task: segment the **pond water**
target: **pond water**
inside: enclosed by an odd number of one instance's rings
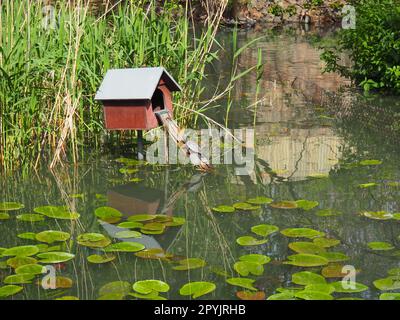
[[[6,211],[11,218],[0,221],[0,248],[41,244],[40,252],[31,257],[53,267],[57,276],[70,278],[73,283],[59,277],[58,289],[44,289],[40,284],[44,276],[27,277],[28,284],[18,284],[25,277],[9,278],[16,271],[8,265],[35,263],[32,259],[12,259],[14,253],[0,250],[7,255],[0,258],[0,279],[2,283],[15,283],[25,289],[9,299],[53,299],[71,296],[86,299],[134,297],[127,295],[136,281],[154,279],[169,283],[170,290],[159,295],[169,299],[187,299],[191,297],[180,295],[179,289],[188,282],[205,281],[215,284],[215,290],[200,297],[200,299],[237,299],[236,293],[247,289],[227,283],[226,279],[242,277],[254,280],[251,285],[268,297],[283,291],[287,294],[273,297],[289,299],[302,290],[298,298],[349,298],[378,299],[381,293],[399,290],[398,270],[391,270],[392,278],[388,278],[388,271],[400,265],[400,213],[399,126],[400,105],[397,97],[364,96],[345,88],[349,83],[337,75],[321,73],[318,44],[331,38],[331,31],[293,29],[289,28],[272,31],[260,29],[238,32],[238,46],[243,45],[260,36],[265,36],[247,49],[239,59],[239,72],[257,64],[257,59],[261,51],[264,64],[258,92],[255,71],[239,80],[231,97],[232,105],[228,114],[225,101],[218,101],[225,107],[209,109],[207,115],[231,128],[250,128],[256,130],[255,169],[250,175],[236,175],[234,165],[219,165],[213,173],[204,174],[189,166],[151,166],[125,160],[134,156],[119,149],[114,153],[94,154],[78,166],[24,173],[1,179],[0,201],[23,203],[24,209]],[[219,36],[220,45],[225,49],[219,62],[211,66],[207,86],[209,96],[230,77],[232,54],[232,31],[223,31]],[[325,275],[328,283],[342,280],[341,270],[345,264],[358,270],[353,281],[364,285],[349,293],[336,283],[333,294],[331,286],[310,287],[304,292],[300,273],[292,279],[292,275],[304,271]],[[132,252],[107,253],[116,257],[113,261],[102,264],[88,263],[87,256],[102,253],[101,244],[105,244],[99,235],[77,238],[84,233],[103,234],[114,242],[133,242],[143,244],[149,252],[136,255]],[[275,202],[228,213],[215,212],[211,209],[220,205],[230,205],[257,197],[271,198]],[[146,226],[141,238],[121,239],[119,223],[139,221]],[[42,206],[66,206],[68,210],[81,214],[78,220],[55,219],[48,216],[66,215],[65,210],[37,209]],[[271,259],[267,264],[250,263],[234,264],[248,254],[267,255]],[[95,214],[96,209],[104,206],[113,207],[123,214],[104,218],[110,211],[96,212],[109,222],[100,222]],[[71,238],[63,242],[51,242],[61,235],[37,234],[47,230],[58,230],[70,234]],[[287,228],[308,228],[322,232],[308,231],[306,237],[289,237]],[[252,236],[264,244],[239,246],[237,239],[243,236]],[[263,224],[277,226],[268,228],[272,233],[265,236],[253,233],[251,227]],[[47,252],[72,252],[74,258],[51,256],[49,262],[43,261]],[[291,257],[300,258],[299,266],[284,263],[297,251],[312,255]],[[44,221],[28,222],[22,220],[35,211],[44,216]],[[323,248],[319,239],[323,233],[332,247]],[[162,214],[164,218],[145,218],[142,214]],[[325,283],[319,276],[304,283]],[[108,284],[119,280],[130,284],[124,285]],[[280,288],[299,288],[290,292]],[[186,257],[202,259],[185,261]],[[126,172],[126,167],[139,169]],[[256,274],[245,275],[248,270]]]

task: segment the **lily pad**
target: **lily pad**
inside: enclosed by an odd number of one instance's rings
[[[359,162],[360,165],[365,166],[379,165],[383,163],[382,162],[381,160],[371,159],[366,159],[368,160],[363,160]]]
[[[166,253],[163,249],[157,248],[153,248],[144,250],[137,252],[135,254],[136,256],[141,258],[148,259],[160,259],[162,260],[167,259],[172,257],[172,254]]]
[[[35,275],[42,274],[46,272],[46,268],[44,266],[37,264],[29,264],[25,265],[22,265],[15,269],[15,273],[18,274],[30,274]]]
[[[367,244],[369,248],[373,250],[382,251],[393,250],[395,247],[391,244],[387,242],[370,242]]]
[[[75,296],[65,296],[57,298],[54,300],[79,300],[79,298]]]
[[[276,289],[277,292],[284,293],[289,293],[294,296],[295,293],[300,291],[304,290],[304,287],[299,287],[295,286],[297,287],[280,287]]]
[[[343,269],[344,265],[338,264],[330,264],[322,269],[321,274],[326,278],[341,278],[345,277],[348,273],[347,272],[343,272]]]
[[[37,262],[38,261],[34,258],[30,257],[22,257],[18,256],[9,259],[6,261],[7,265],[14,269],[15,269],[21,266],[31,264],[36,264]]]
[[[51,289],[68,289],[72,287],[73,286],[73,282],[71,278],[60,276],[56,276],[55,286]],[[51,282],[51,278],[47,278],[45,279],[45,283],[49,289],[50,288],[51,288],[52,283]],[[38,285],[43,285],[43,283],[41,279],[39,282],[38,280]]]
[[[166,227],[163,223],[157,222],[151,222],[146,224],[141,228],[141,232],[147,234],[159,234],[163,233]]]
[[[240,261],[254,262],[260,264],[266,264],[271,261],[271,258],[265,255],[257,254],[247,254],[249,255],[244,255],[240,257],[239,258]]]
[[[400,293],[384,293],[379,296],[379,300],[400,300]]]
[[[236,286],[242,287],[246,289],[254,291],[258,291],[258,289],[253,286],[255,280],[247,278],[228,278],[230,279],[226,279],[226,282],[231,285]]]
[[[292,274],[292,282],[299,285],[322,284],[326,284],[326,281],[324,277],[320,275],[313,272],[305,271],[301,271],[303,272],[299,272]]]
[[[333,297],[329,294],[321,292],[316,291],[304,290],[305,291],[301,291],[295,294],[295,297],[298,298],[305,300],[333,300]]]
[[[184,217],[174,217],[173,216],[172,221],[164,222],[165,226],[174,227],[181,226],[185,224],[186,220]]]
[[[6,257],[7,256],[17,256],[22,257],[31,256],[36,254],[39,252],[39,248],[35,246],[29,245],[27,246],[22,246],[14,247],[7,249],[4,251],[3,251],[2,255]]]
[[[173,218],[174,217],[163,214],[157,214],[155,219],[152,221],[155,222],[162,223],[163,224],[171,222],[173,222]]]
[[[253,205],[245,202],[239,202],[234,204],[233,203],[233,207],[237,210],[248,211],[254,211],[260,209],[261,207],[257,205]]]
[[[281,231],[281,233],[285,236],[290,237],[299,238],[303,237],[311,239],[318,237],[322,237],[325,236],[325,233],[313,229],[307,228],[289,228]]]
[[[6,220],[10,219],[10,214],[6,212],[0,212],[0,220]]]
[[[170,286],[166,283],[162,281],[158,280],[144,280],[142,281],[137,281],[133,286],[133,290],[141,294],[146,295],[155,292],[159,293],[160,292],[167,292],[170,290]]]
[[[239,245],[246,246],[254,246],[264,244],[268,241],[267,239],[263,239],[259,240],[251,236],[244,236],[237,238],[236,241]]]
[[[121,219],[122,215],[122,213],[118,210],[114,208],[103,206],[105,207],[100,207],[95,210],[95,215],[101,220],[109,223],[113,223],[117,222]]]
[[[128,238],[141,238],[142,236],[142,234],[140,232],[128,230],[129,231],[121,231],[116,233],[115,236],[117,238],[123,239]]]
[[[251,231],[256,234],[263,237],[266,237],[271,234],[275,232],[279,231],[279,229],[278,227],[274,225],[261,224],[259,225],[258,225],[251,227]]]
[[[18,274],[14,275],[11,275],[6,277],[3,282],[6,284],[26,284],[31,283],[32,279],[36,276],[33,274]]]
[[[326,251],[326,249],[312,242],[293,242],[288,244],[289,248],[298,253],[314,254],[318,254],[322,253]]]
[[[159,295],[159,293],[155,291],[152,292],[148,294],[142,294],[134,292],[133,293],[129,293],[129,295],[134,297],[136,298],[148,300],[167,300],[167,299]]]
[[[385,211],[371,212],[373,211],[365,211],[360,213],[360,215],[361,215],[368,218],[376,220],[388,220],[393,218],[393,215]]]
[[[139,228],[139,229],[143,227],[143,223],[139,222],[131,221],[125,221],[127,222],[123,222],[117,225],[119,228],[134,229]]]
[[[90,263],[97,264],[101,264],[113,261],[117,257],[114,255],[101,255],[95,254],[87,257],[87,259]]]
[[[18,238],[28,240],[36,240],[36,233],[30,232],[25,232],[27,233],[22,233],[17,235]]]
[[[331,238],[327,238],[319,237],[321,238],[317,238],[313,239],[313,243],[321,247],[325,248],[329,248],[340,244],[340,240],[335,239]]]
[[[118,243],[112,244],[104,248],[104,251],[107,252],[136,252],[145,249],[145,247],[143,244],[135,242],[120,242]]]
[[[78,213],[74,212],[70,212],[68,208],[64,206],[41,206],[43,207],[38,207],[34,209],[34,212],[41,214],[50,218],[65,220],[75,220],[79,218],[80,216]]]
[[[273,202],[273,199],[267,197],[259,196],[260,197],[251,198],[247,200],[245,201],[253,205],[259,205],[268,204]]]
[[[389,277],[373,281],[374,286],[380,290],[383,291],[396,290],[400,289],[400,278],[397,276],[389,276]]]
[[[191,295],[193,299],[195,299],[199,297],[215,291],[216,287],[217,286],[213,283],[200,281],[202,282],[191,282],[186,284],[180,288],[180,295],[186,296],[187,295]]]
[[[272,295],[267,298],[267,300],[295,300],[295,298],[293,294],[288,293],[284,292],[285,293],[279,293]]]
[[[340,252],[322,252],[324,253],[320,253],[319,255],[325,258],[330,262],[338,262],[350,260],[348,259],[350,258],[346,255]]]
[[[237,297],[242,300],[265,300],[266,297],[265,292],[261,291],[256,292],[244,291],[239,291],[235,293]]]
[[[75,256],[75,255],[70,253],[64,252],[44,252],[46,253],[41,253],[36,256],[41,259],[40,262],[43,263],[51,263],[49,264],[55,263],[59,263],[66,262],[73,259]]]
[[[109,294],[100,296],[97,300],[115,301],[119,301],[124,299],[127,294],[117,293],[112,293],[114,294]]]
[[[108,283],[104,285],[100,288],[99,293],[100,296],[104,296],[114,294],[120,294],[123,296],[127,295],[130,291],[131,289],[131,285],[129,282],[125,281],[114,281]]]
[[[393,268],[389,270],[388,273],[389,275],[396,276],[400,276],[400,268]]]
[[[239,261],[234,264],[234,270],[240,274],[242,276],[248,276],[249,274],[256,275],[258,276],[263,274],[264,273],[264,269],[263,265],[255,262],[243,261]]]
[[[125,174],[133,174],[139,172],[139,169],[135,168],[120,168],[119,171],[120,173]]]
[[[378,184],[376,183],[366,183],[362,184],[359,184],[358,187],[362,189],[364,189],[378,186]]]
[[[129,221],[131,221],[140,222],[153,220],[157,218],[157,216],[155,215],[143,214],[139,214],[141,215],[134,215],[129,217],[128,220]]]
[[[25,222],[29,222],[33,223],[34,222],[40,222],[45,220],[45,218],[43,215],[39,214],[20,214],[22,215],[17,215],[16,218],[17,220]]]
[[[304,289],[305,291],[320,292],[327,294],[330,294],[334,292],[335,290],[334,286],[331,285],[327,283],[324,284],[320,283],[318,284],[312,284],[306,285]]]
[[[296,209],[298,206],[296,202],[297,201],[277,201],[279,202],[275,202],[268,204],[272,207],[278,209]]]
[[[368,287],[365,285],[360,283],[354,282],[341,281],[337,281],[330,284],[335,287],[335,292],[342,293],[355,293],[362,292],[368,290]]]
[[[206,264],[207,263],[203,260],[198,258],[187,258],[189,259],[185,259],[178,261],[178,266],[173,267],[174,270],[181,270],[179,271],[195,269],[204,267]]]
[[[16,202],[0,202],[0,211],[12,211],[19,210],[25,207],[23,204]]]
[[[284,264],[288,264],[296,266],[306,267],[310,267],[327,265],[329,261],[325,258],[321,256],[317,255],[307,254],[298,254],[294,255],[288,256],[288,261],[283,262]]]
[[[54,243],[55,242],[61,242],[66,241],[70,238],[70,234],[65,232],[53,230],[47,230],[36,234],[36,240],[50,244]]]
[[[84,233],[86,234],[82,234],[77,237],[77,243],[83,246],[85,246],[93,248],[103,248],[108,246],[111,242],[111,240],[102,234],[96,233]]]
[[[215,207],[214,208],[213,206],[212,211],[222,213],[233,213],[235,210],[235,208],[231,206],[225,205],[220,205]]]
[[[296,201],[297,207],[306,211],[310,210],[318,206],[320,202],[316,201],[302,200],[304,199],[300,200],[298,200]]]
[[[22,291],[23,289],[23,287],[14,285],[6,285],[1,287],[0,288],[0,298],[6,298],[14,295]]]
[[[338,210],[334,209],[320,209],[322,210],[318,210],[315,214],[320,217],[330,217],[335,216],[342,215],[342,212]]]

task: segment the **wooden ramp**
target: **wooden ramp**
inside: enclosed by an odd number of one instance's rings
[[[189,158],[191,163],[199,168],[204,171],[209,171],[213,169],[208,160],[201,153],[200,148],[196,142],[187,139],[184,134],[184,130],[180,129],[168,110],[162,110],[160,111],[156,111],[155,114],[160,123],[163,125],[164,129],[169,135],[169,136],[177,145]]]

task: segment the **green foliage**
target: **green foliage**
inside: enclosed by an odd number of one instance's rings
[[[199,31],[192,37],[184,6],[177,6],[175,1],[164,1],[160,10],[151,5],[148,10],[143,1],[125,1],[106,14],[96,14],[90,10],[86,1],[72,2],[58,1],[48,21],[44,19],[43,6],[39,1],[6,0],[1,2],[0,11],[0,80],[0,165],[11,170],[19,166],[35,164],[35,159],[51,157],[67,121],[67,114],[71,113],[72,128],[68,129],[68,138],[65,144],[74,160],[77,161],[78,146],[83,144],[95,147],[100,145],[100,137],[103,133],[103,109],[93,98],[106,71],[111,68],[128,68],[144,66],[164,66],[185,88],[176,98],[175,115],[180,121],[188,121],[193,114],[187,111],[187,107],[196,109],[202,89],[200,82],[204,77],[204,66],[217,57],[213,51],[215,24]],[[118,139],[120,135],[110,134]]]
[[[355,29],[344,29],[339,32],[339,43],[337,49],[325,49],[322,55],[322,59],[327,63],[326,71],[336,71],[352,80],[359,85],[366,91],[373,89],[388,91],[400,92],[400,2],[397,0],[385,0],[381,1],[365,0],[354,2],[356,10],[356,25]],[[340,53],[349,52],[352,62],[352,66],[345,66],[340,64]]]
[[[282,17],[285,12],[285,11],[282,6],[281,6],[278,4],[272,4],[269,8],[269,13],[273,15],[273,16]]]
[[[321,6],[324,4],[324,0],[307,0],[304,4],[304,8],[305,8],[309,9]]]
[[[290,5],[285,9],[285,13],[290,17],[294,16],[296,14],[297,10],[295,5]]]

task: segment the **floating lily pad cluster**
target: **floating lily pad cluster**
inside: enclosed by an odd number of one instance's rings
[[[259,254],[247,254],[249,255],[244,255],[239,258],[239,261],[235,262],[234,266],[233,266],[235,271],[242,276],[246,277],[250,274],[252,275],[259,276],[263,274],[264,272],[264,265],[271,261],[271,259],[267,256]]]
[[[129,294],[132,296],[137,298],[153,300],[166,300],[164,297],[160,296],[160,293],[165,293],[169,291],[170,290],[170,286],[166,283],[160,280],[143,280],[137,282],[133,284],[133,290],[136,292]]]
[[[248,235],[246,236],[242,236],[236,239],[236,241],[239,245],[244,246],[254,246],[264,244],[268,242],[268,241],[267,237],[271,234],[276,232],[280,229],[278,227],[273,225],[262,224],[260,225],[252,226],[251,231],[255,234],[262,237],[261,239],[256,238],[253,236]]]
[[[121,230],[115,234],[115,238],[123,239],[132,238],[140,238],[142,234],[156,235],[164,233],[168,227],[173,227],[182,226],[185,222],[185,218],[181,217],[173,217],[161,214],[157,215],[143,214],[139,214],[131,216],[124,222],[119,222],[121,221],[123,214],[118,210],[111,207],[100,207],[95,210],[95,214],[101,221],[113,224],[118,223],[117,227],[121,228]],[[141,232],[133,230],[133,229],[137,229]]]
[[[296,253],[296,254],[288,256],[288,261],[282,263],[302,267],[314,267],[327,265],[328,263],[345,261],[350,258],[341,252],[327,251],[328,248],[333,247],[341,243],[336,239],[324,237],[326,233],[308,228],[289,228],[281,231],[282,234],[291,238],[307,238],[313,241],[298,241],[289,243],[288,247]]]
[[[367,286],[363,284],[355,282],[341,281],[328,282],[324,276],[310,271],[301,271],[299,272],[293,273],[291,283],[296,286],[285,288],[277,288],[277,293],[268,297],[267,300],[292,300],[296,299],[309,300],[334,300],[333,294],[335,293],[339,294],[346,293],[350,294],[353,293],[359,293],[368,290]]]
[[[270,198],[262,196],[257,196],[259,197],[251,198],[248,199],[244,202],[239,202],[235,203],[232,205],[220,205],[212,208],[212,211],[220,213],[233,213],[236,211],[253,211],[258,210],[262,207],[260,206],[271,203],[273,200]]]
[[[73,259],[75,257],[72,253],[57,251],[47,251],[48,247],[47,245],[41,246],[37,245],[25,245],[8,248],[2,248],[0,256],[7,259],[6,264],[13,269],[14,273],[5,277],[3,281],[6,285],[0,288],[0,297],[4,298],[18,293],[23,290],[22,284],[30,284],[39,276],[43,275],[48,271],[44,265],[63,263]],[[36,240],[51,243],[58,241],[64,241],[69,238],[69,234],[49,230],[36,234]],[[66,288],[72,286],[72,280],[64,277],[57,277],[55,283],[54,289],[59,288]],[[70,286],[64,283],[68,279]]]
[[[360,215],[367,218],[374,220],[400,220],[400,212],[398,213],[391,213],[384,211],[362,211],[364,212],[360,212]]]
[[[373,281],[374,286],[379,290],[382,291],[389,291],[400,290],[400,268],[393,268],[388,271],[387,276],[386,278],[376,279],[378,280]],[[398,293],[384,293],[380,295],[380,299],[383,300],[399,300],[400,298],[400,294]]]
[[[363,283],[340,281],[349,273],[345,266],[350,257],[334,248],[342,243],[323,226],[323,231],[302,226],[311,224],[289,223],[282,229],[275,225],[263,223],[283,214],[290,221],[291,216],[313,220],[308,211],[320,217],[337,217],[343,213],[333,208],[321,209],[318,201],[302,199],[296,200],[276,200],[262,196],[253,197],[241,202],[213,207],[212,211],[221,213],[254,212],[265,206],[272,208],[268,215],[258,216],[259,222],[251,227],[248,233],[235,239],[246,253],[229,262],[227,271],[219,266],[213,266],[200,257],[176,255],[159,248],[147,248],[141,242],[151,235],[163,234],[168,228],[184,225],[184,218],[152,214],[137,214],[125,219],[119,210],[103,205],[107,198],[104,194],[96,194],[94,214],[101,225],[112,224],[112,231],[107,235],[97,232],[86,232],[79,228],[75,235],[59,230],[33,230],[21,231],[17,235],[26,245],[8,248],[0,248],[0,269],[12,270],[12,274],[5,277],[0,288],[0,298],[6,298],[22,292],[25,284],[40,283],[46,271],[45,265],[54,264],[57,268],[76,257],[69,250],[87,253],[84,257],[93,269],[112,268],[126,257],[145,259],[140,263],[168,266],[173,275],[181,273],[190,275],[190,281],[173,290],[182,296],[194,299],[205,296],[212,297],[218,285],[206,279],[208,270],[225,278],[226,287],[234,290],[236,297],[243,300],[265,300],[267,291],[261,284],[273,263],[292,273],[290,285],[278,288],[267,300],[311,300],[360,299],[353,296],[369,290]],[[140,299],[151,300],[166,300],[171,290],[170,285],[161,279],[146,279],[134,282],[120,281],[107,282],[100,288],[97,298],[102,300]],[[64,206],[42,206],[23,213],[24,205],[16,202],[2,202],[0,206],[0,221],[14,216],[24,226],[37,222],[36,227],[44,226],[42,221],[65,220],[75,226],[80,214]],[[400,290],[400,270],[396,268],[388,271],[387,277],[375,280],[373,284],[381,293],[380,300],[400,300],[400,293],[392,291]],[[289,253],[285,261],[271,261],[270,257],[264,254],[267,247],[262,245],[279,237],[287,242]],[[125,165],[119,171],[127,179],[137,182],[141,179],[132,176],[140,170],[134,166],[141,164],[133,159],[121,158],[117,161]],[[394,252],[396,241],[384,242],[377,240],[364,244],[364,249],[377,251],[380,256],[385,252]],[[400,220],[400,213],[363,211],[360,215],[366,218],[377,220]],[[73,285],[72,279],[57,275],[55,288],[70,289]],[[353,186],[362,189],[374,188],[383,183],[363,181],[367,182]],[[376,166],[382,162],[375,160],[365,160],[357,162],[357,166]],[[58,300],[77,300],[75,296],[57,294]],[[83,194],[71,194],[70,199],[89,199]],[[309,179],[322,179],[330,175],[311,175]],[[356,191],[365,195],[374,190]],[[153,277],[157,278],[163,274],[154,273]],[[109,267],[100,265],[109,263]],[[48,281],[47,286],[53,285]]]
[[[113,281],[102,286],[99,291],[99,296],[98,300],[122,300],[129,296],[132,298],[148,300],[166,300],[165,294],[166,294],[170,291],[170,287],[165,281],[154,279],[149,279],[147,280],[141,280],[136,282],[132,285],[126,281]],[[185,283],[179,290],[179,294],[183,296],[190,296],[194,299],[203,296],[212,292],[216,289],[216,285],[211,282],[201,281]]]

